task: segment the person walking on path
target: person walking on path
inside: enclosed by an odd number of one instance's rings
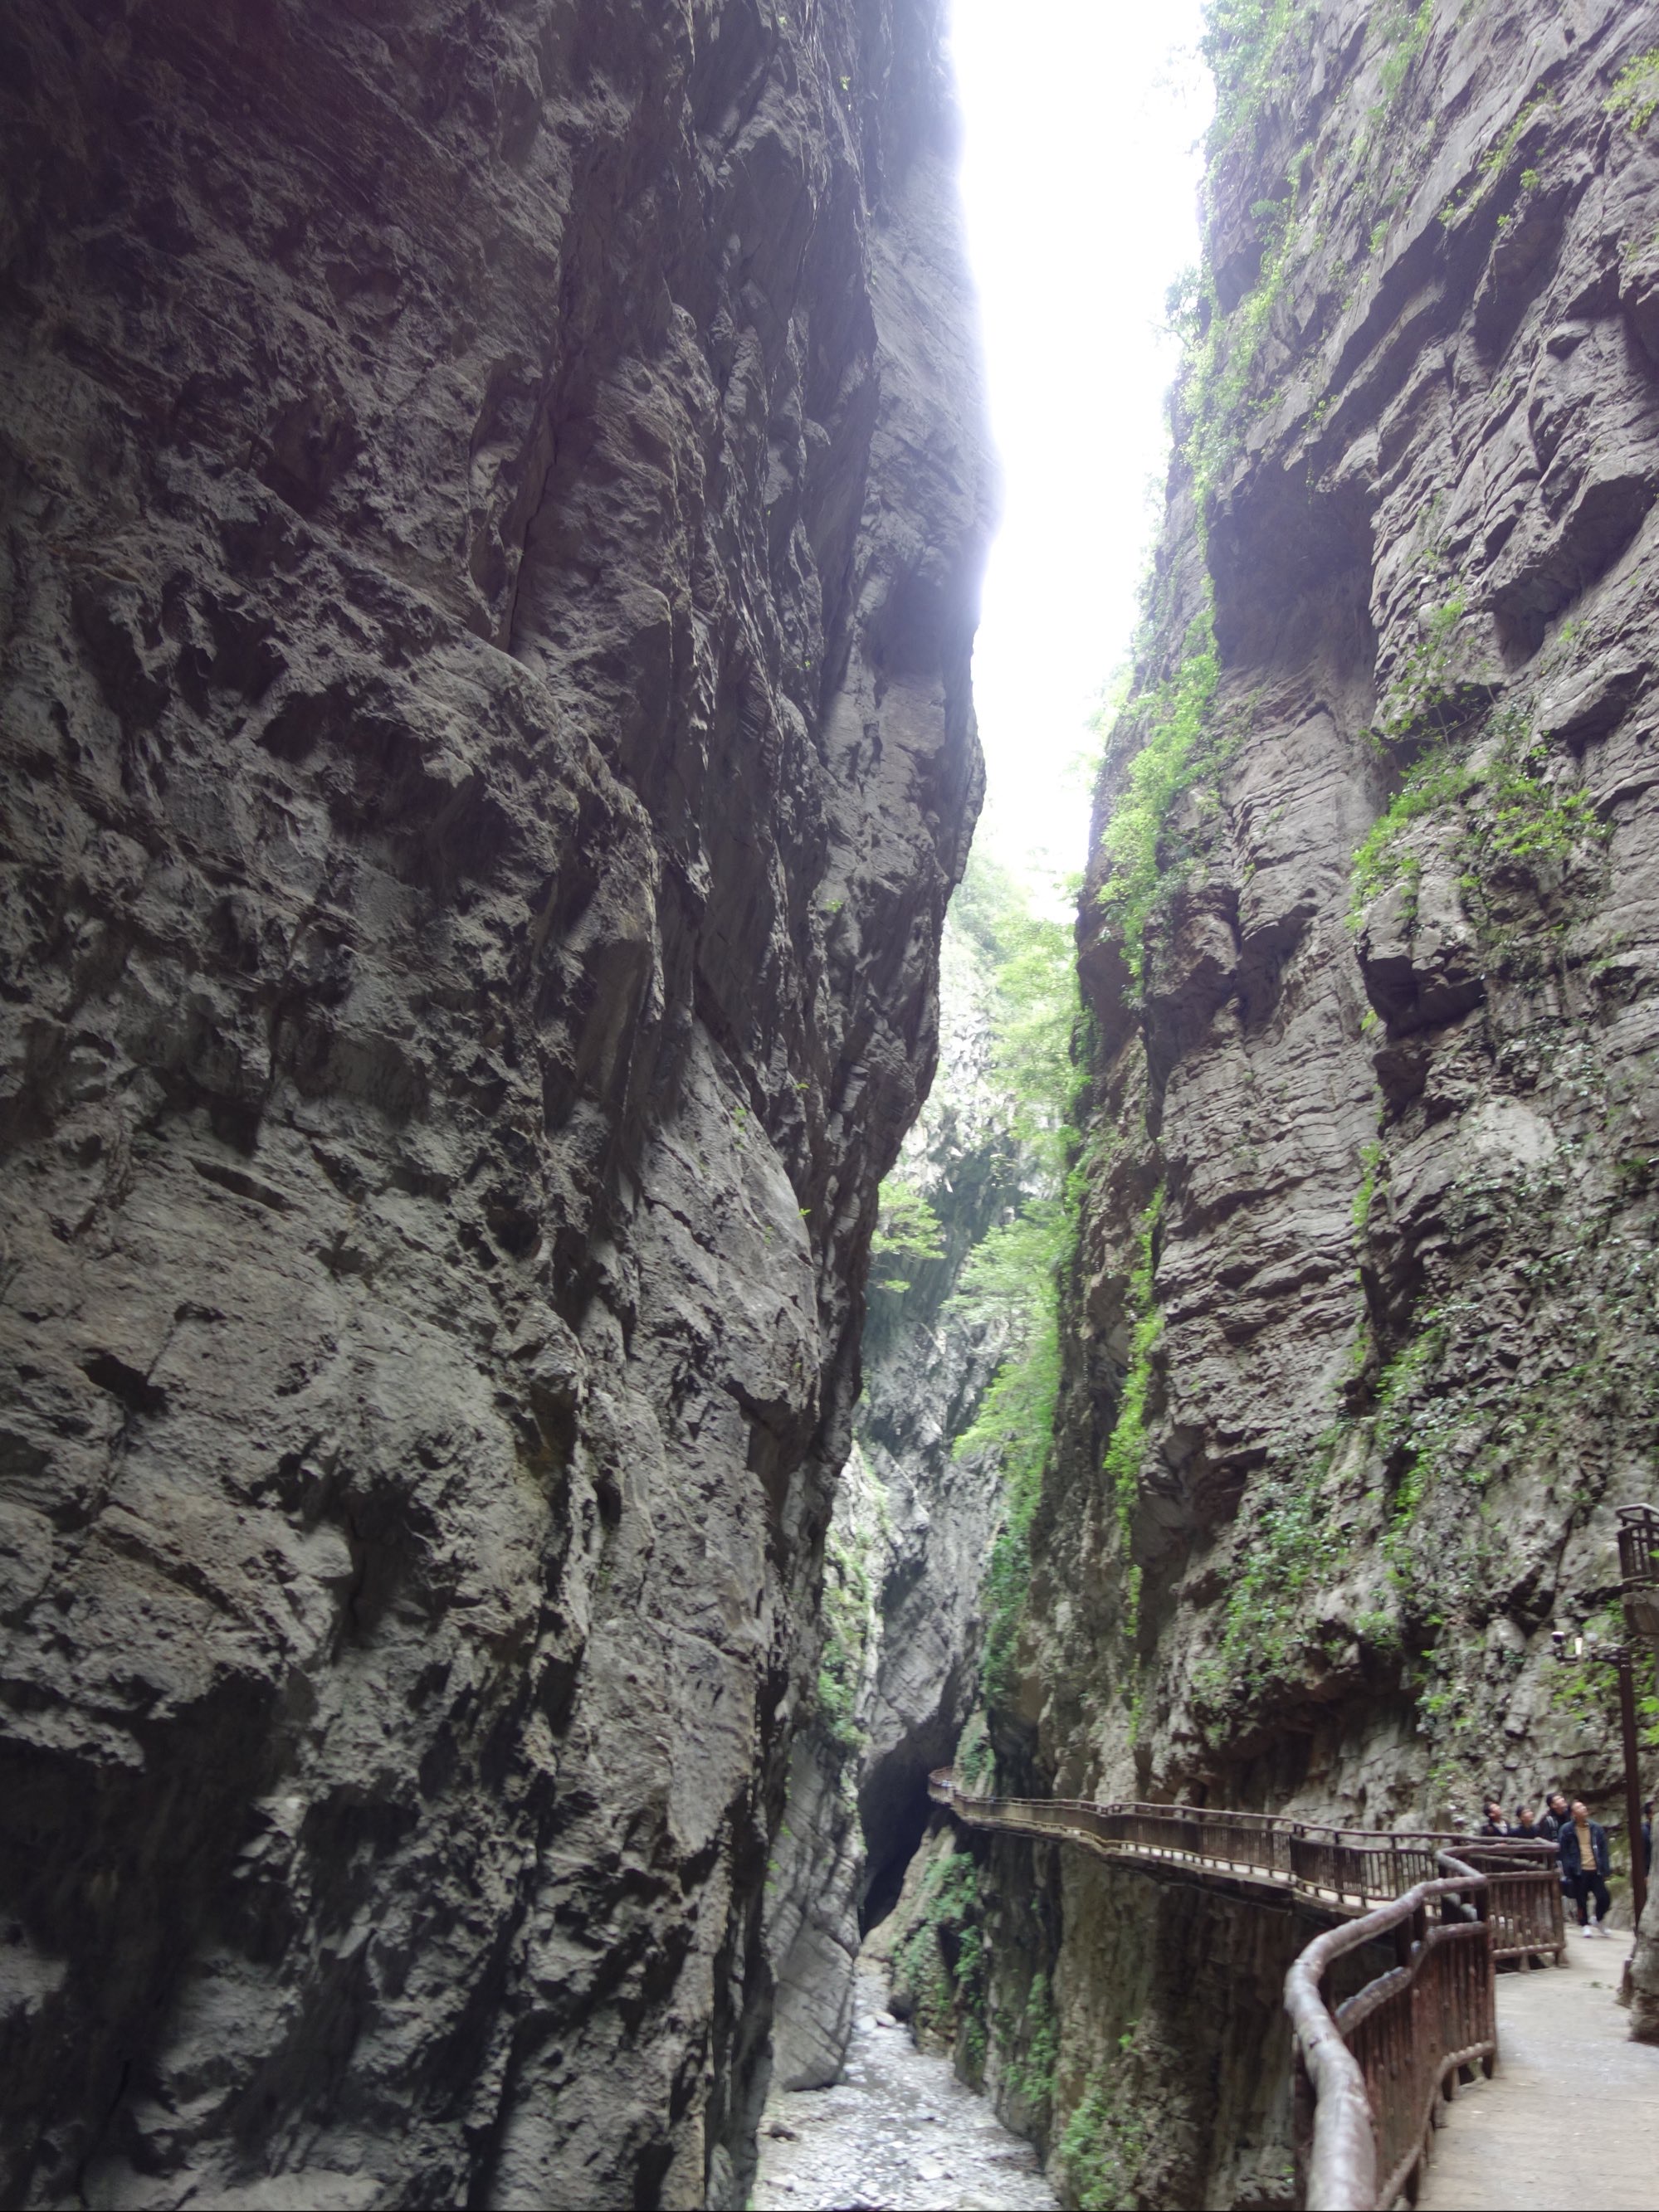
[[[1508,1836],[1510,1829],[1503,1816],[1503,1808],[1496,1799],[1488,1798],[1483,1803],[1483,1824],[1479,1832],[1484,1838],[1500,1838]]]
[[[1581,1929],[1586,1936],[1604,1935],[1603,1923],[1612,1904],[1607,1884],[1610,1865],[1606,1830],[1590,1819],[1583,1800],[1574,1800],[1571,1807],[1571,1819],[1558,1839],[1565,1884],[1570,1877]],[[1588,1906],[1593,1895],[1596,1905],[1595,1927],[1591,1928]]]
[[[1563,1792],[1558,1790],[1548,1793],[1547,1809],[1538,1821],[1538,1834],[1549,1840],[1558,1841],[1564,1826],[1567,1825],[1569,1817],[1569,1803]]]

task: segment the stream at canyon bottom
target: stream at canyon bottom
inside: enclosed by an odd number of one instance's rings
[[[750,2202],[754,2212],[1049,2212],[1059,2204],[1030,2146],[1000,2124],[988,2101],[958,2081],[947,2057],[916,2049],[908,2029],[887,2013],[880,1974],[873,1965],[858,1967],[856,2022],[841,2082],[830,2089],[779,2094],[770,2100],[761,2128],[759,2169]]]

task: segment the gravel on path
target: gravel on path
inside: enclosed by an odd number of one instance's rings
[[[884,2013],[884,1993],[877,1968],[860,1965],[856,2022],[841,2082],[832,2089],[780,2094],[769,2100],[760,2130],[760,2166],[750,2202],[752,2212],[1050,2212],[1060,2204],[1030,2145],[1000,2124],[988,2102],[958,2081],[948,2059],[915,2048],[908,2029]]]
[[[1629,2014],[1616,2000],[1632,1938],[1625,1930],[1587,1942],[1571,1929],[1567,1968],[1499,1975],[1497,1988],[1499,2060],[1494,2078],[1460,2092],[1436,2137],[1417,2212],[1482,2212],[1495,2205],[1600,2209],[1600,2212],[1655,2212],[1659,2206],[1659,2049],[1629,2040]]]

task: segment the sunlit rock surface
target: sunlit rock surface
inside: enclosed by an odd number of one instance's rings
[[[967,672],[986,480],[951,180],[954,132],[935,0],[331,8],[167,3],[137,11],[13,7],[0,30],[4,809],[0,1715],[7,2202],[535,2204],[743,2202],[772,2009],[763,1889],[812,1666],[821,1541],[849,1434],[874,1192],[932,1072],[937,939],[980,793]]]

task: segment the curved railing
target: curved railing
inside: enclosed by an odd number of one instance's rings
[[[1368,2212],[1394,2204],[1427,2157],[1436,2103],[1462,2069],[1478,2063],[1490,2075],[1498,2054],[1488,1877],[1448,1852],[1441,1853],[1442,1875],[1317,1937],[1298,1955],[1285,1979],[1285,2004],[1297,2033],[1298,2073],[1295,2136],[1303,2200],[1312,2212]],[[1323,1979],[1340,1957],[1393,1937],[1397,1963],[1334,2008],[1324,1993]]]
[[[930,1796],[969,1825],[1060,1838],[1116,1862],[1291,1895],[1340,1923],[1308,1944],[1287,1976],[1285,2002],[1297,2035],[1297,2148],[1304,2203],[1322,2212],[1363,2212],[1393,2204],[1426,2155],[1437,2098],[1453,2088],[1459,2070],[1479,2063],[1490,2073],[1498,2054],[1492,1978],[1498,1961],[1565,1956],[1565,1929],[1553,1845],[1468,1839],[1439,1833],[1346,1830],[1274,1816],[1206,1808],[985,1797],[961,1789],[948,1769],[929,1778]],[[1375,1943],[1391,1946],[1395,1963],[1334,2008],[1322,1986],[1336,1960]]]

